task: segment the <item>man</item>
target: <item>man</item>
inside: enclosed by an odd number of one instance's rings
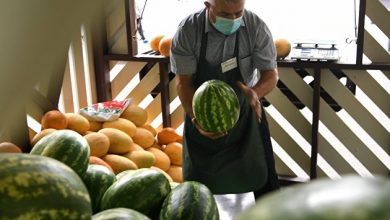
[[[256,197],[279,187],[274,166],[274,162],[268,127],[262,107],[259,100],[267,94],[276,86],[278,78],[276,63],[276,53],[271,34],[267,26],[258,16],[244,8],[245,0],[206,0],[204,9],[189,16],[182,21],[173,39],[171,50],[171,69],[176,75],[176,85],[178,94],[186,114],[184,128],[183,153],[183,175],[185,180],[193,180],[206,184],[214,194],[243,194],[255,191]],[[211,79],[219,79],[225,81],[236,91],[240,102],[240,117],[235,127],[226,134],[205,132],[197,123],[192,108],[192,100],[195,90],[204,82]]]

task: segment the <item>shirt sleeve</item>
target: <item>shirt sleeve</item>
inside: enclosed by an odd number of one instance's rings
[[[272,34],[267,26],[263,21],[262,24],[257,27],[259,27],[257,30],[254,50],[253,53],[253,57],[254,67],[258,69],[259,71],[266,70],[274,69],[277,67],[275,46],[273,40]]]
[[[195,53],[195,29],[192,25],[187,23],[185,21],[180,24],[178,29],[174,36],[172,41],[170,61],[171,65],[171,71],[176,74],[190,75],[196,73],[197,67],[197,61]]]

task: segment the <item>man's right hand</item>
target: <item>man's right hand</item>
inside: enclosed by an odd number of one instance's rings
[[[228,134],[228,132],[222,132],[224,133],[218,132],[208,132],[203,130],[200,126],[195,118],[191,118],[193,119],[191,120],[194,126],[196,127],[200,134],[202,134],[202,135],[207,137],[211,139],[217,139],[222,137]]]

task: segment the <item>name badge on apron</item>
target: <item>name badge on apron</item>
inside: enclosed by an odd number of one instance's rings
[[[221,64],[222,72],[223,73],[227,72],[237,67],[237,58],[235,57],[232,58],[226,61]]]

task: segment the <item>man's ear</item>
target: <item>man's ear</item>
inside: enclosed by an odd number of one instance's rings
[[[211,5],[209,1],[204,1],[204,4],[207,9],[209,9],[209,8]]]

